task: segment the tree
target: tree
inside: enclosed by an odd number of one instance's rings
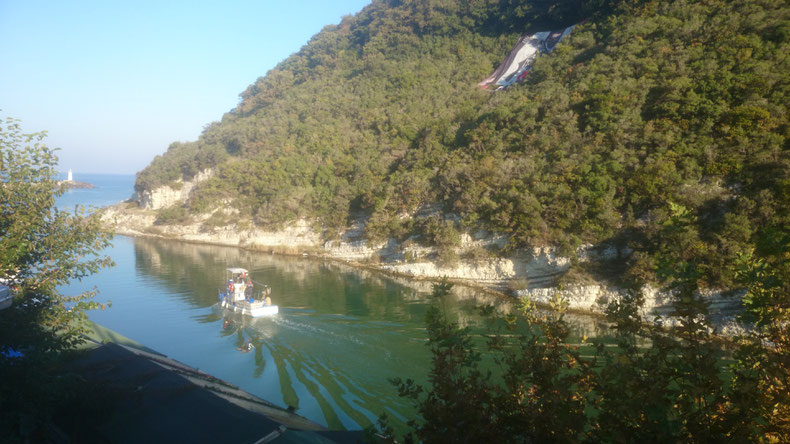
[[[394,378],[390,381],[398,388],[400,396],[413,399],[422,421],[410,420],[408,424],[415,430],[404,436],[405,442],[577,442],[585,436],[587,421],[585,413],[591,388],[592,364],[582,359],[577,347],[566,344],[569,329],[559,304],[555,313],[538,312],[532,304],[526,303],[521,309],[521,315],[500,319],[492,318],[492,334],[488,335],[488,350],[497,365],[488,370],[481,366],[481,355],[468,329],[450,321],[441,307],[452,286],[445,280],[432,288],[435,301],[426,314],[428,340],[433,356],[429,379],[431,386],[428,390],[409,379]],[[382,416],[383,432],[392,438],[392,429],[388,428],[386,416]]]
[[[768,442],[790,442],[790,235],[774,233],[771,239],[775,251],[761,258],[750,252],[740,257],[738,279],[748,292],[744,298],[746,309],[744,317],[755,321],[755,329],[737,339],[739,347],[735,356],[736,360],[734,380],[735,391],[743,397],[742,402],[746,406],[742,410],[746,413],[765,418],[763,432]]]
[[[0,125],[0,281],[13,290],[13,303],[10,308],[0,311],[0,411],[5,412],[0,419],[0,430],[25,439],[47,432],[53,412],[68,391],[64,389],[65,378],[53,378],[52,365],[83,340],[87,310],[105,307],[91,300],[97,289],[74,295],[61,294],[59,287],[74,279],[80,280],[112,264],[111,258],[102,255],[102,250],[110,245],[111,235],[103,230],[98,217],[86,214],[80,206],[72,212],[59,210],[54,204],[64,190],[55,179],[57,159],[54,151],[42,142],[47,133],[23,134],[17,119],[7,118]]]
[[[615,344],[596,339],[595,356],[584,356],[569,335],[561,300],[556,301],[551,312],[541,312],[527,302],[518,315],[492,321],[506,327],[490,333],[487,351],[498,365],[486,372],[479,365],[481,357],[467,331],[446,318],[437,305],[429,309],[426,319],[433,358],[429,377],[431,388],[424,388],[409,380],[393,379],[401,396],[413,399],[421,418],[408,422],[413,431],[404,437],[407,442],[655,442],[787,442],[790,437],[790,248],[790,236],[776,229],[763,251],[744,254],[738,264],[738,280],[746,292],[744,319],[753,321],[733,343],[731,353],[714,340],[705,300],[701,296],[701,272],[696,229],[698,221],[685,206],[672,203],[656,237],[660,242],[655,270],[666,294],[673,298],[676,322],[664,325],[643,318],[643,282],[635,282],[629,293],[606,308]],[[433,287],[439,304],[450,292],[445,281]],[[393,431],[382,417],[383,432],[392,439]]]

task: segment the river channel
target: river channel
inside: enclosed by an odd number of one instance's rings
[[[397,280],[377,273],[353,268],[342,263],[311,258],[279,256],[235,248],[152,239],[116,236],[108,253],[118,265],[61,289],[72,294],[96,286],[100,292],[95,301],[111,301],[111,309],[90,312],[91,320],[184,363],[207,372],[276,405],[294,408],[298,414],[332,429],[360,429],[372,423],[385,411],[398,429],[415,414],[412,404],[399,397],[387,378],[402,377],[425,383],[430,364],[424,320],[431,301],[430,284]],[[226,267],[245,267],[254,281],[272,287],[272,301],[280,307],[279,315],[255,319],[221,312],[217,306],[217,292],[226,278]],[[457,286],[455,292],[445,303],[445,312],[478,335],[486,326],[476,307],[493,303],[501,313],[512,309],[506,299]],[[591,318],[577,317],[573,322],[578,335],[595,336],[600,325]],[[238,350],[249,337],[256,347],[248,354]]]

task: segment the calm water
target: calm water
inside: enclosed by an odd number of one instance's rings
[[[118,266],[64,289],[72,293],[97,286],[101,293],[96,300],[113,302],[111,309],[90,313],[91,319],[164,354],[212,374],[279,406],[293,406],[299,414],[334,429],[358,429],[374,422],[385,410],[396,423],[414,415],[411,405],[401,400],[386,378],[401,376],[424,381],[431,360],[425,343],[424,314],[430,303],[430,285],[401,283],[374,273],[357,270],[340,264],[304,258],[283,257],[232,248],[117,236],[108,252]],[[224,313],[216,308],[218,288],[225,278],[225,267],[247,267],[253,280],[272,286],[272,299],[280,308],[279,316],[257,319]],[[477,304],[496,302],[492,297],[461,289],[446,304],[447,313],[481,333],[483,324],[476,311]],[[124,199],[132,193],[130,176],[119,176],[118,189],[107,186]],[[83,197],[95,196],[97,200],[78,202],[93,205],[105,198],[99,189],[81,190]],[[250,337],[256,346],[249,354],[237,349]],[[592,335],[595,323],[582,320],[577,327]],[[498,301],[501,311],[509,307]],[[123,183],[129,187],[122,193]]]
[[[73,180],[81,182],[85,182],[93,184],[95,188],[89,189],[72,189],[67,191],[58,199],[57,204],[58,208],[66,210],[73,209],[75,205],[79,205],[101,207],[115,204],[122,201],[130,198],[133,192],[133,188],[135,177],[134,175],[85,174],[77,173],[73,173]],[[59,179],[66,180],[66,174],[61,174]]]

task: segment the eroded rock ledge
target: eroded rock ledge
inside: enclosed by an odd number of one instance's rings
[[[557,295],[565,300],[569,309],[601,315],[607,303],[622,297],[625,291],[600,282],[565,286],[561,289],[552,285],[570,268],[571,259],[557,255],[555,248],[543,247],[520,251],[507,257],[488,256],[482,259],[461,259],[451,265],[443,265],[434,260],[434,249],[412,243],[400,244],[394,239],[374,244],[364,237],[363,222],[355,224],[334,240],[326,241],[308,220],[298,220],[279,230],[266,230],[258,227],[240,228],[236,225],[212,227],[205,223],[209,214],[183,225],[156,225],[156,209],[183,202],[197,183],[210,177],[211,171],[206,171],[195,177],[194,181],[184,182],[178,190],[168,187],[139,194],[136,202],[130,201],[105,209],[101,217],[115,233],[127,235],[153,237],[238,247],[261,251],[318,256],[376,269],[390,274],[416,279],[438,279],[445,277],[461,283],[490,289],[520,298],[527,298],[541,305],[549,305]],[[741,308],[739,295],[727,296],[721,292],[711,292],[703,295],[709,302],[712,318],[720,333],[729,336],[744,331],[735,319]],[[671,316],[673,309],[670,296],[646,286],[643,290],[645,297],[644,319],[659,319],[668,325],[676,322]],[[461,256],[474,249],[481,250],[488,246],[502,246],[507,239],[485,232],[463,234],[457,253]],[[588,244],[577,251],[577,260],[582,262],[609,259],[628,253],[611,248],[599,248]]]

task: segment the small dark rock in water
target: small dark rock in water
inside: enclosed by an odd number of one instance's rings
[[[77,188],[80,189],[90,189],[94,188],[94,185],[89,183],[76,181],[71,181],[65,180],[67,181],[59,181],[58,184],[59,186],[64,187],[68,190],[69,189]]]

